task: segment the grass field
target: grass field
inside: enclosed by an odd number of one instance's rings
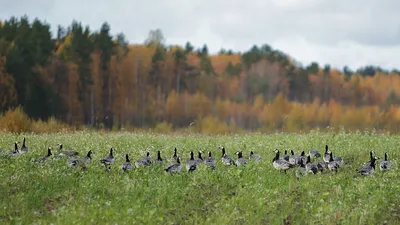
[[[400,157],[399,149],[400,137],[387,135],[365,134],[329,134],[315,133],[296,135],[201,136],[172,136],[119,133],[101,135],[97,133],[77,133],[72,134],[26,135],[29,152],[14,158],[0,157],[0,224],[261,224],[400,224],[400,178],[396,162]],[[345,165],[336,174],[328,172],[304,177],[296,180],[295,170],[290,170],[286,175],[273,168],[272,163],[275,148],[282,150],[292,147],[298,155],[301,150],[318,149],[322,152],[327,143],[334,154],[344,157]],[[163,159],[171,157],[175,145],[182,160],[183,167],[180,174],[173,176],[162,170],[167,166],[136,169],[126,174],[121,174],[121,166],[125,159],[125,153],[129,153],[132,162],[144,155],[148,148],[154,157],[157,150],[161,150]],[[55,146],[61,142],[68,149],[78,150],[83,157],[89,149],[94,149],[93,161],[87,171],[73,170],[67,166],[66,160],[60,161],[47,161],[42,165],[36,162],[38,158],[45,155],[47,146]],[[357,174],[357,169],[369,160],[369,149],[374,149],[380,158],[386,150],[392,163],[392,171],[385,173],[378,171],[370,177],[363,177]],[[211,151],[217,160],[217,168],[213,170],[203,167],[190,174],[183,168],[191,151]],[[223,166],[220,159],[221,155],[220,145],[225,146],[227,153],[232,156],[240,149],[246,158],[251,150],[262,156],[263,161],[259,163],[250,163],[243,167]],[[0,148],[6,151],[12,150],[15,140],[22,141],[23,135],[1,134],[0,139]],[[108,152],[114,146],[116,159],[111,172],[107,173],[99,162]]]

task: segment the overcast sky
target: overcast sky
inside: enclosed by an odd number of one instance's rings
[[[255,44],[259,45],[267,43],[273,47],[287,53],[297,60],[304,64],[309,64],[312,60],[322,64],[328,63],[335,67],[341,68],[345,65],[349,65],[352,69],[369,64],[378,65],[387,69],[400,68],[400,18],[399,14],[400,0],[245,0],[115,0],[111,1],[99,0],[0,0],[0,20],[5,20],[12,16],[20,16],[27,14],[30,18],[37,17],[51,24],[54,32],[58,24],[67,26],[75,19],[89,26],[93,29],[98,29],[105,20],[111,25],[112,33],[123,32],[131,43],[142,43],[148,35],[149,30],[158,28],[162,30],[168,44],[183,44],[188,40],[198,48],[206,42],[211,52],[216,52],[222,48],[231,49],[235,51],[245,51]]]

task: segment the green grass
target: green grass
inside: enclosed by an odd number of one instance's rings
[[[26,135],[30,152],[15,158],[0,157],[0,224],[200,224],[379,224],[400,224],[400,178],[396,163],[399,157],[399,148],[400,138],[396,136],[369,134],[331,134],[313,133],[301,135],[231,136],[170,136],[115,133],[102,136],[96,133],[78,133],[72,134]],[[346,162],[345,167],[335,174],[329,172],[296,179],[293,169],[283,174],[272,167],[273,149],[293,148],[297,152],[317,147],[322,153],[325,143],[329,145],[334,154],[342,156]],[[137,169],[125,174],[120,173],[125,153],[130,153],[132,163],[149,149],[154,157],[156,150],[161,150],[163,158],[170,158],[176,145],[183,160],[183,169],[180,174],[173,176],[163,171],[163,167],[154,167]],[[95,149],[92,163],[87,171],[73,170],[68,167],[65,161],[48,161],[41,166],[35,161],[40,157],[45,155],[47,147],[62,142],[65,149],[74,149],[85,155],[88,150]],[[369,149],[373,149],[381,158],[386,150],[392,162],[393,170],[384,174],[379,171],[370,177],[362,177],[356,173],[363,163],[369,160]],[[221,165],[219,145],[225,146],[227,153],[233,156],[237,150],[242,150],[246,158],[251,150],[264,157],[260,164],[252,163],[240,168]],[[217,169],[213,171],[203,167],[193,173],[187,173],[184,169],[190,150],[207,152],[211,150],[218,162]],[[108,152],[112,145],[116,150],[116,160],[111,172],[107,173],[99,162]],[[7,151],[12,149],[14,140],[22,141],[22,135],[2,134],[0,138],[0,148]]]

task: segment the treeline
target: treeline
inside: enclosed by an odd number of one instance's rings
[[[285,130],[294,131],[343,126],[350,129],[383,129],[397,132],[400,119],[399,97],[400,89],[400,74],[398,70],[387,71],[379,67],[367,66],[353,72],[347,66],[340,70],[332,68],[328,65],[320,66],[316,62],[304,67],[284,53],[267,45],[255,46],[246,52],[242,53],[222,49],[217,55],[210,55],[206,45],[196,50],[188,41],[185,46],[167,46],[161,30],[152,30],[143,44],[130,45],[122,33],[113,37],[110,33],[110,27],[106,22],[96,32],[74,20],[69,27],[59,26],[53,38],[48,24],[36,19],[30,22],[27,17],[13,18],[0,23],[0,111],[5,112],[20,106],[31,119],[45,121],[53,117],[66,124],[110,128],[153,128],[169,130],[190,127],[195,130],[208,133],[242,130],[264,131]]]

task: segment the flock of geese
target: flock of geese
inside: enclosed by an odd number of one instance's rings
[[[281,158],[279,150],[275,149],[275,156],[272,161],[272,165],[275,169],[286,172],[288,169],[297,168],[296,173],[296,177],[308,175],[309,173],[314,174],[324,172],[325,170],[338,172],[336,171],[343,167],[344,161],[340,156],[334,157],[332,152],[326,144],[323,156],[318,150],[312,150],[306,155],[304,150],[300,155],[295,155],[294,151],[290,149],[290,156],[286,150]],[[48,146],[47,154],[37,160],[39,163],[43,163],[49,159],[58,160],[66,157],[68,165],[75,168],[80,165],[84,171],[88,168],[84,166],[92,161],[92,150],[88,151],[85,157],[78,157],[80,152],[63,149],[63,144],[58,144],[58,154],[53,156],[52,148]],[[149,152],[143,157],[136,160],[133,165],[128,154],[125,155],[125,161],[122,165],[122,171],[125,172],[131,171],[135,166],[136,168],[149,166],[153,164],[159,165],[163,165],[165,161],[161,156],[161,152],[157,150],[157,155],[154,161],[151,157]],[[251,151],[248,158],[244,158],[242,151],[236,152],[237,156],[236,160],[227,154],[224,147],[221,146],[222,155],[221,160],[224,165],[231,166],[229,165],[239,166],[246,165],[250,161],[260,162],[263,157]],[[208,155],[204,160],[200,150],[196,159],[193,152],[191,150],[189,159],[186,163],[186,170],[189,172],[195,171],[202,163],[211,169],[215,169],[218,161],[212,157],[212,153],[208,151]],[[380,159],[371,149],[370,154],[370,160],[364,164],[362,168],[357,171],[362,175],[372,175],[376,170],[377,160]],[[170,164],[164,170],[172,174],[179,173],[182,169],[181,159],[178,155],[176,146],[172,157],[168,160]],[[28,152],[29,148],[26,145],[26,139],[24,136],[21,148],[18,147],[19,141],[15,142],[13,151],[5,152],[0,149],[0,154],[7,156],[17,156]],[[104,165],[108,172],[111,168],[115,161],[114,152],[114,148],[111,148],[106,156],[98,162]],[[386,171],[390,169],[390,163],[387,152],[384,152],[384,160],[380,160],[379,167],[382,172]],[[319,159],[322,155],[322,161],[311,162],[311,159]]]
[[[296,172],[296,176],[303,176],[309,173],[315,174],[320,172],[321,173],[326,170],[337,172],[338,169],[343,167],[344,161],[340,156],[333,157],[333,152],[329,148],[327,144],[325,147],[325,152],[322,157],[322,161],[311,162],[311,158],[317,159],[321,157],[321,153],[317,150],[311,150],[307,156],[303,150],[299,156],[295,155],[293,150],[290,150],[291,155],[288,155],[286,149],[284,154],[281,158],[279,150],[275,150],[276,155],[272,161],[274,168],[278,169],[285,172],[289,169],[298,166]],[[375,156],[375,153],[372,149],[370,152],[370,160],[364,164],[362,168],[357,171],[362,175],[369,175],[373,174],[376,170],[377,160],[381,159],[377,156]],[[379,164],[380,171],[384,172],[390,170],[390,162],[388,159],[388,154],[386,151],[384,154],[384,160],[381,160]]]

